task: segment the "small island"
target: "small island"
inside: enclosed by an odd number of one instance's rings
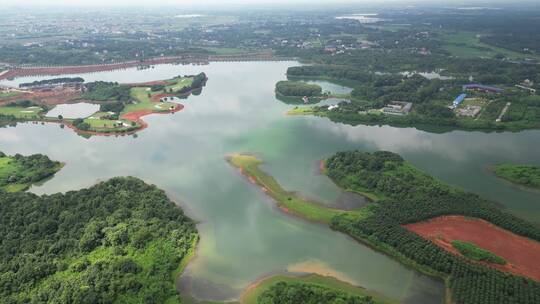
[[[63,164],[59,162],[50,160],[47,156],[40,154],[36,154],[28,156],[17,154],[13,156],[9,156],[0,151],[0,191],[13,192],[17,192],[27,190],[31,185],[42,181],[52,176],[62,168]]]
[[[535,189],[540,190],[540,166],[523,165],[505,164],[501,164],[493,167],[493,171],[495,175],[501,178],[517,185]]]

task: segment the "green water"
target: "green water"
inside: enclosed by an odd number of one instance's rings
[[[516,214],[535,221],[540,220],[540,193],[516,188],[490,175],[486,168],[491,164],[508,161],[540,164],[540,132],[503,133],[457,132],[432,134],[408,128],[348,126],[313,117],[288,117],[283,114],[290,107],[276,100],[273,92],[275,82],[285,78],[286,69],[292,62],[250,63],[214,63],[207,66],[186,66],[164,65],[148,70],[128,70],[81,75],[88,81],[103,80],[126,82],[148,81],[204,71],[210,78],[201,96],[192,96],[184,102],[185,110],[174,114],[145,117],[150,126],[135,137],[94,137],[86,139],[54,124],[19,124],[16,128],[0,128],[0,151],[25,154],[42,153],[67,164],[53,179],[30,190],[38,194],[79,189],[114,176],[127,175],[136,176],[165,190],[198,223],[201,239],[197,255],[178,282],[179,288],[201,299],[227,300],[237,297],[243,288],[262,276],[293,270],[317,268],[406,303],[441,303],[444,291],[441,283],[410,270],[389,258],[321,225],[313,224],[285,215],[275,208],[273,202],[259,189],[251,184],[224,160],[227,153],[252,152],[265,161],[263,168],[271,174],[288,190],[296,190],[307,196],[330,203],[340,200],[343,194],[327,177],[318,174],[318,161],[337,151],[351,149],[371,150],[383,149],[397,152],[422,169],[450,183],[498,201]],[[37,78],[22,78],[15,81],[24,82]]]

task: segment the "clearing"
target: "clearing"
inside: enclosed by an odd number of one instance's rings
[[[475,244],[478,247],[491,252],[501,257],[508,262],[504,265],[482,262],[482,264],[504,271],[531,278],[540,281],[540,263],[538,263],[538,257],[540,257],[540,243],[530,239],[516,235],[504,229],[498,227],[486,221],[478,219],[467,218],[463,216],[442,216],[430,220],[412,224],[404,225],[405,228],[433,242],[444,249],[455,254],[459,254],[459,251],[452,246],[452,242],[457,240]]]

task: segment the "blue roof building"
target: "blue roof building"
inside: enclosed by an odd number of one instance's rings
[[[455,108],[460,104],[463,102],[467,95],[468,94],[460,94],[453,102],[453,107]]]

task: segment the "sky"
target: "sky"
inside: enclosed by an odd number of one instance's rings
[[[21,5],[21,3],[34,5],[69,6],[140,6],[150,6],[165,5],[169,6],[178,5],[204,5],[227,4],[266,4],[282,2],[283,3],[301,3],[324,2],[330,3],[336,1],[328,0],[248,0],[27,0],[23,1],[17,0],[1,0],[2,4],[13,5]],[[346,3],[365,2],[368,0],[336,0],[339,2]],[[380,0],[370,1],[373,2],[382,1]]]

